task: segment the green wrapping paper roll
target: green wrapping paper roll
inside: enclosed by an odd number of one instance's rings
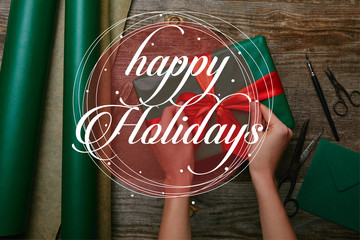
[[[8,236],[22,233],[26,230],[29,212],[32,187],[38,144],[43,102],[45,94],[48,69],[53,39],[58,1],[40,0],[14,0],[11,5],[2,65],[2,70],[0,74],[0,190],[0,236]]]
[[[73,110],[73,106],[76,106],[74,110],[76,114],[76,122],[81,118],[78,107],[83,105],[82,99],[85,92],[86,83],[85,79],[89,76],[91,70],[98,58],[98,51],[91,55],[87,62],[83,73],[80,85],[74,85],[76,74],[82,59],[87,50],[98,35],[99,27],[99,2],[96,0],[66,0],[65,9],[65,46],[64,79],[63,134],[63,151],[62,182],[62,220],[61,235],[62,239],[93,239],[97,237],[96,215],[96,200],[96,180],[97,168],[88,155],[79,153],[72,148],[72,144],[75,144],[78,148],[83,149],[76,143],[78,142],[75,135],[76,124],[74,120]]]

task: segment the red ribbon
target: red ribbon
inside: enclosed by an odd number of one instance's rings
[[[241,126],[231,111],[232,110],[244,111],[249,112],[249,100],[245,96],[239,95],[232,95],[221,102],[216,109],[216,122],[222,126],[226,124],[227,125],[222,135],[221,141],[232,131],[230,141],[236,137],[241,129]],[[209,92],[209,94],[199,100],[199,95],[191,92],[186,92],[180,95],[177,100],[177,104],[180,102],[186,102],[192,99],[188,106],[184,107],[184,112],[188,119],[189,125],[197,124],[201,124],[208,113],[217,102],[215,97],[210,94],[216,94],[213,87]],[[285,93],[276,70],[251,84],[245,88],[237,92],[248,95],[252,102],[256,100],[261,101]],[[206,73],[211,61],[211,53],[201,55],[207,58],[207,66],[196,78],[204,93],[212,79],[212,75],[208,76]],[[233,153],[241,157],[244,153],[246,144],[243,136]],[[224,152],[230,149],[231,145],[222,141],[221,145]],[[157,118],[147,121],[147,125],[151,125],[159,122],[161,118]],[[197,72],[201,65],[201,61],[198,61],[194,68],[194,72]],[[200,139],[204,139],[205,131],[200,134]],[[197,130],[195,128],[193,134],[195,135]],[[236,130],[230,128],[234,125]],[[191,104],[196,101],[198,101],[195,104]]]

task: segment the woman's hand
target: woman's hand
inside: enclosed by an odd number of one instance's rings
[[[159,163],[165,174],[165,179],[164,184],[171,186],[164,187],[165,197],[163,212],[159,233],[159,239],[191,239],[191,232],[189,212],[189,198],[185,192],[190,192],[193,176],[187,169],[189,165],[193,170],[194,162],[194,153],[193,144],[186,144],[181,141],[178,143],[173,143],[171,142],[164,144],[160,142],[152,145],[153,151]],[[164,109],[160,123],[161,131],[159,138],[163,136],[172,119],[179,109],[175,105]],[[181,113],[176,123],[176,126],[171,130],[168,139],[172,138],[176,132],[182,125],[183,129],[180,133],[179,139],[181,139],[188,128],[188,124],[183,120],[184,114]],[[155,128],[151,133],[153,138],[155,132]],[[176,186],[184,186],[181,188],[176,188]]]
[[[265,137],[263,141],[253,145],[251,149],[254,150],[256,146],[260,147],[259,152],[249,159],[251,161],[249,167],[250,173],[258,200],[262,232],[264,239],[296,239],[295,235],[285,210],[278,193],[277,185],[274,174],[280,159],[289,142],[292,137],[292,131],[285,126],[268,108],[261,104],[256,106],[252,103],[251,110],[251,114],[252,124],[261,124],[266,132],[259,132],[259,140],[266,133]],[[255,120],[255,114],[259,116]]]
[[[272,114],[271,110],[262,104],[256,105],[252,103],[251,110],[251,116],[252,124],[260,124],[264,127],[264,131],[258,132],[259,136],[259,141],[255,144],[251,146],[251,153],[260,146],[260,150],[254,155],[249,158],[250,163],[249,168],[253,180],[274,178],[277,167],[281,157],[293,135],[291,130],[284,125],[274,114]],[[264,134],[266,134],[264,141],[260,141]],[[257,119],[254,117],[257,116]]]
[[[152,145],[153,151],[159,163],[165,174],[165,179],[164,184],[176,186],[189,186],[192,184],[193,174],[189,172],[187,168],[190,166],[193,170],[194,162],[194,151],[192,143],[186,144],[181,141],[175,144],[170,141],[169,143],[163,144],[160,142]],[[163,111],[161,119],[159,123],[162,129],[159,138],[161,138],[166,130],[169,124],[178,110],[180,109],[175,106],[169,106],[171,107],[166,107]],[[169,139],[173,137],[180,125],[184,126],[180,134],[180,140],[183,136],[188,127],[187,121],[183,121],[184,113],[182,112],[179,117],[174,128],[170,130]],[[155,129],[151,133],[154,137]],[[181,187],[180,191],[185,191]],[[171,188],[167,189],[171,191]]]

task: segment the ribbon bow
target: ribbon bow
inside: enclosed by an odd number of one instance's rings
[[[231,136],[228,140],[232,141],[238,134],[241,130],[242,127],[231,111],[234,110],[248,112],[250,111],[249,106],[249,101],[261,101],[284,93],[279,77],[276,71],[271,73],[256,81],[252,84],[223,100],[216,108],[216,122],[221,126],[227,125],[223,130],[221,137],[221,144],[223,151],[229,151],[231,144],[222,141],[230,132]],[[196,98],[197,94],[190,92],[185,92],[178,97],[177,102],[186,102],[192,99],[194,99],[188,103],[191,105],[184,107],[184,112],[188,119],[189,125],[197,124],[201,124],[208,113],[217,103],[214,88],[212,88],[209,94],[199,100]],[[203,55],[208,59],[206,67],[196,78],[203,91],[205,91],[210,83],[213,75],[206,75],[206,69],[210,66],[211,60],[211,52]],[[241,157],[244,157],[244,152],[246,149],[246,144],[243,136],[233,152],[233,153]],[[194,68],[194,72],[197,72],[201,65],[198,61]],[[200,135],[201,139],[205,136],[205,130]],[[230,129],[234,125],[236,129]],[[196,128],[192,134],[196,134]],[[190,104],[195,101],[197,103]]]
[[[234,94],[231,95],[222,101],[216,108],[216,122],[221,126],[227,125],[223,130],[220,141],[223,151],[229,151],[231,144],[221,140],[223,140],[230,132],[231,136],[227,140],[230,142],[236,137],[241,130],[241,125],[232,113],[232,110],[249,112],[249,97],[251,101],[261,101],[285,93],[276,70],[258,80]],[[177,103],[190,101],[188,106],[184,107],[184,112],[188,119],[189,125],[198,124],[200,125],[204,120],[209,111],[217,104],[217,99],[214,88],[212,88],[207,95],[199,100],[200,95],[190,92],[183,93],[177,98]],[[207,58],[207,65],[203,71],[195,77],[204,93],[213,78],[213,75],[207,75],[205,71],[209,68],[211,61],[211,53],[201,55]],[[243,136],[234,150],[233,153],[243,158],[246,150],[246,143]],[[160,117],[146,122],[150,125],[160,121]],[[198,61],[194,68],[194,72],[197,72],[202,63]],[[205,132],[203,131],[200,135],[200,139],[204,138]],[[194,129],[192,134],[196,134],[197,129]],[[205,129],[208,129],[207,125]]]

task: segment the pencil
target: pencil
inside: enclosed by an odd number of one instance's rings
[[[338,140],[339,142],[339,137],[332,118],[329,111],[325,98],[319,83],[311,64],[311,63],[306,53],[307,64],[309,68],[311,75],[312,81],[314,85],[316,92],[319,98],[326,116],[329,123],[334,136],[337,142]]]

